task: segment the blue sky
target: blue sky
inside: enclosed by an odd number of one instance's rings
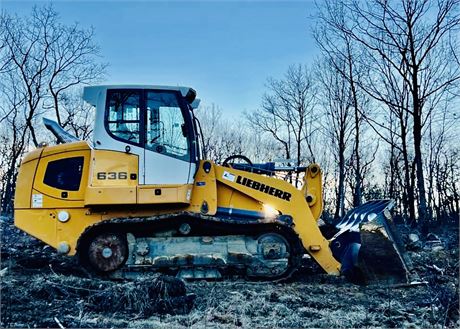
[[[53,2],[64,23],[78,22],[85,27],[94,26],[96,33],[96,42],[100,45],[104,59],[109,63],[107,83],[127,83],[182,85],[194,87],[205,105],[214,103],[222,107],[224,114],[228,116],[257,108],[265,89],[264,84],[269,76],[282,77],[288,66],[295,63],[310,63],[318,52],[311,35],[315,5],[313,1],[201,1],[174,1],[170,2],[150,1],[61,1]],[[44,1],[14,1],[0,0],[0,6],[9,12],[27,15],[34,4],[44,4]]]

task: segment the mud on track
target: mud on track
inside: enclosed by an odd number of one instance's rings
[[[58,323],[67,328],[75,327],[92,328],[111,327],[115,328],[230,327],[250,327],[333,328],[390,327],[427,328],[460,327],[458,303],[458,228],[450,228],[437,233],[443,244],[443,249],[427,247],[410,253],[419,275],[429,283],[412,288],[362,287],[352,285],[342,279],[321,274],[317,268],[307,267],[286,283],[248,282],[238,279],[211,282],[203,281],[183,283],[170,277],[155,275],[147,276],[134,281],[113,282],[92,277],[76,263],[75,259],[58,255],[50,248],[21,232],[3,221],[1,227],[1,296],[0,327],[59,327]]]

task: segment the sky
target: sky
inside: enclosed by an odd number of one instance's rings
[[[103,84],[136,84],[179,85],[193,87],[204,105],[217,104],[227,117],[256,109],[260,105],[262,96],[266,90],[265,84],[268,77],[281,78],[290,64],[311,63],[318,52],[311,34],[315,5],[314,1],[163,1],[68,1],[61,0],[52,2],[61,17],[61,22],[70,24],[77,22],[83,27],[95,27],[95,42],[99,44],[104,61],[109,63],[107,79]],[[48,3],[44,1],[22,1],[0,0],[0,8],[9,12],[27,16],[34,5]]]

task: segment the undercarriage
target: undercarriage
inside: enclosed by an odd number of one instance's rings
[[[133,219],[123,218],[110,220],[89,228],[79,241],[78,251],[81,262],[89,269],[112,278],[126,278],[134,276],[143,271],[159,271],[173,273],[183,279],[218,279],[228,275],[237,275],[252,279],[274,280],[288,277],[296,270],[304,253],[298,237],[289,226],[278,223],[266,224],[228,221],[213,217],[194,216],[190,214],[182,214]]]

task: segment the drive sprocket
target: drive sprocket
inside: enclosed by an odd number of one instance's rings
[[[92,268],[99,272],[105,272],[105,273],[114,271],[122,267],[126,261],[128,256],[128,248],[126,239],[123,234],[115,233],[102,233],[95,236],[87,242],[86,251],[87,262],[90,264]]]

